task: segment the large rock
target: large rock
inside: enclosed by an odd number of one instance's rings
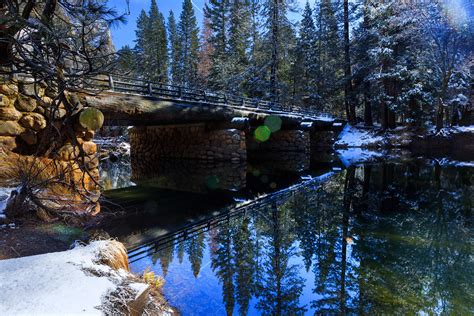
[[[58,152],[59,159],[63,161],[69,161],[73,160],[79,156],[79,148],[76,146],[71,145],[73,144],[64,144],[66,145],[62,146]]]
[[[15,136],[20,135],[23,131],[24,133],[24,128],[19,125],[18,122],[14,121],[0,121],[0,136]]]
[[[0,136],[0,148],[5,149],[9,151],[13,151],[17,146],[16,141],[16,137],[12,136]]]
[[[0,93],[5,94],[9,96],[10,96],[14,95],[18,93],[18,87],[15,85],[0,84]]]
[[[0,94],[0,107],[9,107],[10,105],[10,100],[6,95]]]
[[[19,122],[23,127],[37,131],[41,130],[45,128],[47,123],[46,120],[43,115],[42,115],[38,113],[28,113],[28,114],[22,117]]]
[[[15,108],[11,107],[0,107],[0,120],[3,121],[17,121],[22,118],[22,113],[16,110]]]
[[[25,112],[32,112],[36,109],[37,105],[36,99],[24,97],[23,96],[19,96],[16,101],[15,103],[15,107],[20,111]]]

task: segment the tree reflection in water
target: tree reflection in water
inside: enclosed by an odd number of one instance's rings
[[[411,314],[420,312],[439,314],[470,314],[474,307],[474,264],[472,260],[472,245],[473,169],[450,167],[418,161],[376,164],[353,167],[331,177],[319,187],[300,190],[287,199],[248,213],[241,217],[230,219],[207,233],[196,236],[178,244],[151,255],[157,272],[166,274],[165,294],[170,294],[171,302],[185,314],[199,314],[198,306],[207,305],[209,311],[225,310],[227,314],[299,315],[305,314]],[[216,292],[200,296],[175,295],[184,289],[176,281],[187,272],[199,278],[186,291],[200,291],[199,287],[215,283]],[[143,264],[135,263],[134,270],[143,268]],[[190,260],[183,262],[184,252]]]

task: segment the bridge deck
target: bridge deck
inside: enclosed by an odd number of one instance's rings
[[[86,96],[86,104],[100,109],[106,115],[106,125],[148,125],[205,121],[214,121],[225,120],[235,117],[246,117],[253,119],[268,115],[279,115],[284,121],[291,122],[313,121],[331,124],[337,119],[327,113],[304,110],[288,105],[219,92],[212,92],[204,90],[181,87],[162,83],[154,83],[118,76],[110,76],[106,78],[96,78],[90,86],[101,93]]]

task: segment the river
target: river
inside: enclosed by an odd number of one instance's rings
[[[335,162],[327,164],[312,164],[310,170],[284,170],[263,164],[239,166],[226,165],[214,166],[172,162],[145,181],[138,181],[138,185],[130,186],[131,167],[126,163],[107,170],[110,191],[105,193],[112,208],[124,209],[126,216],[109,223],[105,229],[128,246],[132,271],[140,274],[149,269],[165,278],[164,295],[184,315],[297,315],[328,314],[444,314],[468,315],[474,311],[474,262],[472,248],[473,242],[474,168],[461,164],[453,164],[445,159],[429,159],[405,156],[383,161],[379,160],[345,165]]]

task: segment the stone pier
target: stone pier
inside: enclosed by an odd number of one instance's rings
[[[163,158],[180,159],[192,159],[212,161],[229,161],[237,163],[246,161],[247,157],[246,145],[244,132],[236,129],[231,129],[209,130],[205,124],[184,124],[180,125],[173,125],[153,126],[135,127],[131,129],[130,136],[132,159],[145,159],[148,161],[156,161]]]

